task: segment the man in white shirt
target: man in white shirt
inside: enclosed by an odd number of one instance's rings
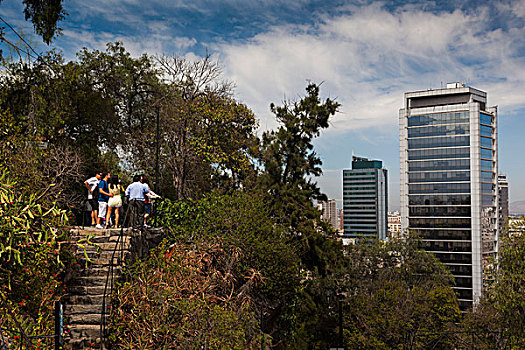
[[[96,225],[97,221],[98,209],[98,195],[96,199],[93,196],[93,191],[96,189],[101,178],[100,171],[96,175],[86,180],[84,183],[88,191],[87,196],[87,211],[91,211],[91,224],[92,226]]]

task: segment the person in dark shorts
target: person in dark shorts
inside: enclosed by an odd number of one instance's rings
[[[126,195],[129,199],[129,205],[131,226],[135,229],[140,229],[143,227],[144,219],[144,211],[145,207],[144,203],[145,199],[145,196],[149,191],[148,187],[142,183],[142,175],[135,175],[133,178],[133,183],[128,186],[125,192]]]
[[[98,209],[98,196],[96,192],[94,197],[94,192],[98,185],[98,184],[101,179],[101,173],[97,172],[94,176],[86,180],[84,183],[88,191],[87,196],[87,201],[86,210],[90,212],[91,220],[91,224],[92,226],[96,225],[97,221]]]

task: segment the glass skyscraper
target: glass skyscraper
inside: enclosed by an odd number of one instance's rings
[[[360,237],[386,239],[388,230],[387,217],[388,208],[387,207],[388,200],[387,177],[387,170],[382,168],[382,162],[378,160],[371,160],[364,158],[352,156],[352,169],[347,169],[343,170],[343,216],[344,238],[356,239]]]
[[[497,108],[486,106],[487,96],[485,92],[457,83],[451,83],[444,89],[409,92],[404,94],[404,105],[399,114],[400,152],[401,218],[402,228],[419,232],[425,249],[434,253],[450,270],[455,278],[455,287],[462,309],[470,308],[481,296],[485,269],[498,250],[497,132]]]

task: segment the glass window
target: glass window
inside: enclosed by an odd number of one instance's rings
[[[455,289],[455,291],[458,297],[458,299],[463,299],[472,300],[473,298],[473,296],[472,289]],[[467,304],[468,309],[469,308],[473,306],[471,304]]]
[[[470,159],[450,159],[448,160],[442,160],[420,161],[409,161],[409,171],[416,171],[439,170],[470,170]]]
[[[470,228],[471,226],[470,218],[409,218],[409,228],[413,228],[417,229],[418,228]]]
[[[493,173],[491,172],[481,171],[481,181],[486,182],[492,182],[493,180]]]
[[[480,134],[483,136],[492,137],[492,127],[483,125],[480,125]]]
[[[490,171],[494,170],[493,169],[492,165],[492,161],[486,160],[481,160],[481,170]]]
[[[458,287],[468,288],[472,288],[472,278],[466,277],[455,277],[455,285]]]
[[[422,137],[433,136],[458,135],[464,135],[469,133],[469,124],[460,124],[458,125],[444,125],[438,126],[416,127],[408,128],[408,138]]]
[[[492,160],[493,156],[493,154],[492,150],[483,148],[481,148],[481,158],[488,159]]]
[[[492,118],[491,116],[486,114],[480,113],[480,122],[481,124],[492,125]]]
[[[430,148],[448,147],[463,146],[470,146],[469,136],[445,136],[443,137],[433,137],[413,139],[408,139],[408,145],[409,149]]]
[[[425,250],[430,251],[454,252],[471,252],[471,242],[455,242],[433,241],[426,241],[422,240],[422,246]]]
[[[481,197],[482,205],[485,206],[493,206],[495,201],[495,199],[493,195],[488,195],[482,194]]]
[[[426,182],[447,182],[466,181],[470,181],[470,171],[446,171],[444,172],[421,172],[409,173],[409,183]]]
[[[441,262],[446,263],[453,263],[470,264],[472,261],[472,255],[469,253],[462,254],[460,253],[435,253],[435,255]]]
[[[432,184],[409,184],[409,194],[428,193],[428,194],[437,193],[470,193],[470,183],[434,183]]]
[[[408,126],[415,126],[436,125],[447,124],[462,123],[469,122],[469,111],[464,111],[462,112],[440,113],[431,114],[427,115],[413,115],[408,118]]]
[[[471,240],[471,230],[443,229],[432,229],[418,228],[417,231],[422,239],[431,239],[454,240]]]
[[[484,193],[493,193],[494,189],[494,185],[490,183],[481,183],[481,192]]]
[[[467,265],[447,265],[447,266],[453,275],[465,275],[467,276],[472,274],[472,267]]]
[[[413,217],[417,216],[426,217],[441,216],[445,216],[470,217],[471,212],[470,210],[470,206],[466,207],[454,206],[446,207],[442,207],[431,206],[427,207],[409,207],[409,216]]]
[[[481,143],[481,147],[490,148],[492,149],[492,140],[491,138],[483,137],[482,135],[480,142]]]
[[[470,158],[470,149],[467,147],[453,147],[455,148],[428,149],[424,149],[408,150],[408,159],[411,160],[440,159],[455,158]]]
[[[439,195],[409,195],[409,205],[471,205],[471,199],[470,195],[443,195],[437,194]]]

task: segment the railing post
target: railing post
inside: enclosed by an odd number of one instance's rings
[[[56,300],[54,305],[55,309],[54,311],[55,321],[55,350],[61,350],[64,344],[63,333],[63,308],[62,304],[60,300]]]

